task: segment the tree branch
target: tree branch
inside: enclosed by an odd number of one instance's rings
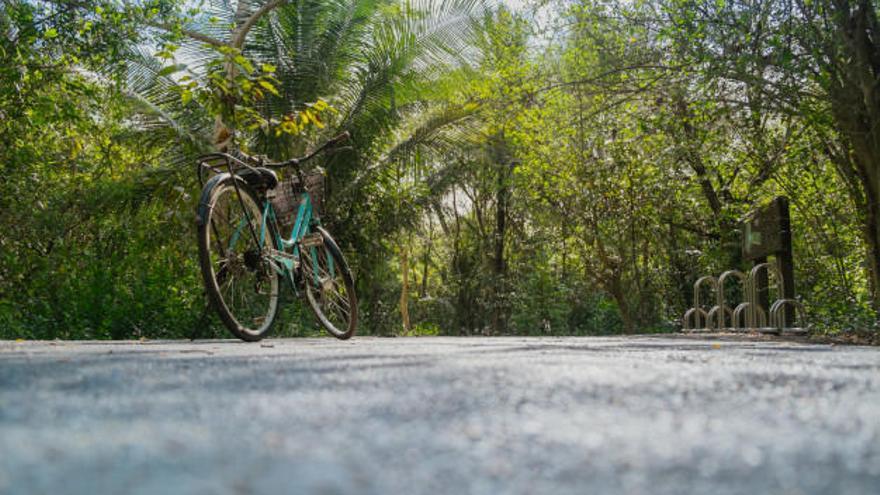
[[[272,10],[286,3],[288,0],[272,0],[261,7],[249,17],[234,31],[230,44],[235,48],[241,48],[248,33],[260,18]]]
[[[181,27],[179,29],[175,26],[171,24],[154,22],[152,21],[146,21],[147,25],[172,33],[179,32],[197,41],[201,41],[210,45],[218,47],[229,46],[229,43],[217,39],[199,32]]]

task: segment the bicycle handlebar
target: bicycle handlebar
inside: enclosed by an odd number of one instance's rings
[[[327,149],[335,146],[348,140],[351,136],[349,131],[345,131],[340,134],[332,138],[313,151],[302,157],[293,158],[282,162],[268,162],[262,157],[255,157],[239,151],[242,156],[258,166],[269,168],[285,168],[291,166],[297,166],[310,160]]]
[[[291,159],[281,163],[280,165],[285,166],[291,165],[295,166],[308,161],[329,148],[333,147],[349,139],[351,134],[347,131],[344,132],[332,138],[315,150],[303,157]]]
[[[203,177],[204,167],[214,168],[206,163],[209,159],[221,159],[226,161],[226,166],[231,174],[237,169],[259,167],[279,169],[293,166],[302,181],[302,174],[299,165],[308,161],[329,148],[336,147],[352,137],[348,131],[345,131],[340,134],[332,138],[310,153],[302,157],[294,158],[280,162],[271,162],[267,161],[265,156],[253,156],[238,150],[229,153],[217,152],[204,155],[199,158],[198,176],[200,184],[204,184]],[[237,165],[232,163],[237,161]]]

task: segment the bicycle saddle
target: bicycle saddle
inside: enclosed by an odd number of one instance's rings
[[[262,167],[251,168],[243,169],[237,172],[237,175],[246,181],[250,186],[258,188],[264,187],[267,189],[273,189],[280,183],[276,173],[272,170]]]

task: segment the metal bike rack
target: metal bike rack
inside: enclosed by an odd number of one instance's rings
[[[715,305],[707,314],[706,330],[709,331],[713,329],[719,331],[723,331],[725,323],[728,317],[732,317],[732,312],[729,307],[719,305]]]
[[[768,311],[763,306],[759,297],[758,286],[759,278],[763,269],[768,279],[773,276],[779,297],[782,298],[785,292],[784,281],[779,270],[776,265],[765,262],[756,264],[749,273],[747,290],[748,294],[747,299],[750,303],[749,310],[748,327],[762,333],[778,333],[781,329],[768,324],[769,322],[767,317]],[[769,283],[763,290],[769,291]]]
[[[703,276],[694,283],[693,290],[693,295],[694,307],[688,310],[683,317],[683,330],[687,332],[708,332],[723,325],[726,317],[732,313],[724,304],[724,298],[721,292],[720,280],[712,276]],[[704,286],[708,286],[709,290],[715,293],[716,304],[708,309],[704,309],[701,300],[701,290]],[[717,319],[718,323],[712,325]]]
[[[685,329],[692,332],[704,332],[709,331],[709,319],[717,307],[712,307],[707,311],[702,308],[700,293],[700,289],[704,284],[708,284],[710,289],[717,293],[718,287],[718,282],[716,278],[712,276],[705,276],[698,279],[694,284],[694,307],[685,315],[684,324],[689,325],[689,320],[694,319],[694,325],[691,327],[689,326]]]
[[[731,278],[735,278],[738,282],[741,289],[742,294],[746,294],[747,275],[738,270],[728,270],[721,274],[718,279],[717,298],[717,306],[719,309],[719,315],[718,322],[716,327],[718,331],[731,330],[735,328],[734,310],[727,304],[725,292],[726,285],[726,281]],[[730,326],[726,326],[726,322],[728,317],[730,318]]]
[[[742,302],[735,309],[732,317],[733,325],[731,329],[734,332],[749,332],[757,326],[762,325],[766,319],[765,314],[761,308],[756,306],[751,302]]]
[[[779,196],[768,205],[748,216],[743,223],[743,258],[755,263],[747,275],[739,270],[727,270],[718,277],[703,276],[694,283],[693,306],[685,312],[682,321],[683,332],[708,332],[715,331],[775,333],[804,333],[808,331],[804,306],[794,296],[793,264],[788,199]],[[743,300],[732,309],[726,300],[725,290],[730,279],[736,279],[742,291]],[[701,287],[707,283],[715,292],[716,305],[706,310],[701,303]],[[770,288],[775,286],[776,298],[771,304],[769,300]],[[767,262],[767,256],[774,256],[774,262]]]
[[[779,299],[770,307],[770,325],[780,329],[784,333],[800,334],[807,333],[808,329],[806,322],[804,305],[801,302],[793,299]],[[787,305],[792,306],[795,316],[795,325],[789,327],[785,326],[785,319],[784,310]]]
[[[706,319],[706,312],[701,308],[690,308],[685,314],[683,318],[683,331],[688,332],[706,331],[706,329],[700,326],[700,316],[702,316],[704,322]],[[690,325],[692,318],[694,321],[694,326]]]
[[[694,306],[686,311],[682,319],[683,331],[692,333],[701,332],[720,332],[805,333],[807,329],[804,306],[799,300],[781,297],[784,291],[784,282],[777,267],[769,263],[761,263],[752,268],[748,276],[736,270],[725,271],[718,279],[712,276],[701,277],[694,285]],[[758,282],[761,272],[766,270],[767,275],[773,277],[776,290],[780,295],[767,309],[759,302]],[[731,277],[735,277],[744,288],[745,300],[732,309],[727,303],[723,290],[724,285]],[[700,290],[707,282],[716,292],[716,304],[707,310],[700,306]],[[796,324],[790,327],[786,324],[784,312],[787,307],[791,307],[796,316]]]

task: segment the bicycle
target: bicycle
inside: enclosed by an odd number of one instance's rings
[[[280,309],[280,287],[286,284],[298,298],[302,293],[321,324],[332,335],[340,339],[349,339],[357,329],[357,301],[352,274],[337,244],[321,224],[317,209],[323,194],[323,172],[303,173],[302,165],[323,152],[338,145],[350,137],[346,131],[305,156],[280,162],[269,162],[264,157],[252,156],[240,151],[211,153],[198,158],[198,174],[202,190],[197,213],[200,264],[208,297],[226,327],[237,337],[245,341],[259,341],[270,333]],[[292,168],[294,173],[280,181],[275,170]],[[215,174],[205,183],[205,171]],[[287,238],[281,232],[291,232]]]

